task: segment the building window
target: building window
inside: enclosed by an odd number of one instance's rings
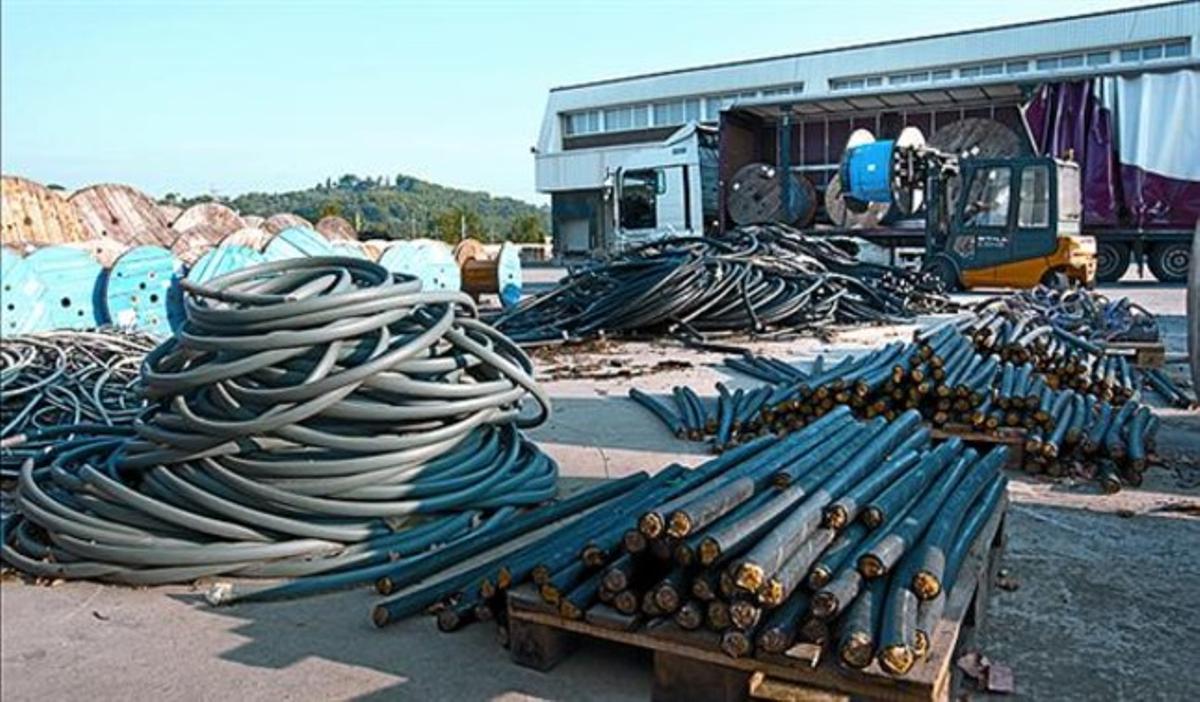
[[[719,97],[707,97],[705,100],[705,120],[707,121],[714,122],[718,120],[721,109],[721,101]]]
[[[600,131],[600,113],[597,109],[589,111],[570,114],[566,116],[565,125],[566,134],[569,136],[595,133]]]
[[[682,100],[654,104],[654,126],[660,126],[682,124],[684,120],[684,109]]]
[[[605,110],[605,131],[617,131],[632,129],[632,107],[617,108]]]
[[[983,76],[990,76],[999,75],[1004,72],[1004,68],[1003,64],[998,63],[996,64],[990,64],[982,67],[981,72]]]
[[[1081,67],[1084,63],[1084,59],[1082,55],[1069,55],[1060,57],[1060,67],[1064,69]]]
[[[740,100],[753,100],[758,98],[759,94],[757,91],[749,91],[738,94],[737,99]]]
[[[1188,56],[1190,53],[1190,40],[1169,42],[1165,46],[1165,58],[1176,58]]]
[[[946,69],[936,70],[932,72],[932,80],[937,81],[947,80],[951,79],[953,75],[952,70]]]
[[[1122,49],[1120,52],[1120,62],[1134,62],[1139,61],[1141,57],[1140,50],[1135,48],[1136,49]]]
[[[1092,66],[1107,64],[1111,62],[1111,52],[1107,51],[1101,52],[1093,52],[1088,54],[1086,59],[1087,65]]]
[[[1143,47],[1141,51],[1142,59],[1145,60],[1155,60],[1163,57],[1163,45],[1157,44]]]
[[[874,76],[866,79],[865,83],[867,87],[874,87],[881,86],[883,82],[882,76]]]
[[[1028,68],[1028,61],[1023,60],[1021,61],[1016,61],[1008,62],[1005,66],[1005,72],[1010,74],[1027,72]]]
[[[959,74],[960,78],[978,78],[981,73],[981,67],[977,66],[959,69]]]
[[[896,74],[888,77],[888,82],[895,85],[906,84],[908,81],[908,76],[905,74]]]
[[[930,75],[928,71],[922,71],[908,74],[908,79],[910,83],[924,82],[928,82],[930,78]]]
[[[699,121],[701,117],[700,104],[700,99],[689,99],[684,101],[684,117],[685,121]]]
[[[1059,59],[1055,56],[1050,58],[1041,58],[1036,61],[1036,69],[1040,71],[1055,70],[1059,67]]]
[[[635,128],[645,128],[649,126],[649,105],[639,105],[632,108],[632,126]]]

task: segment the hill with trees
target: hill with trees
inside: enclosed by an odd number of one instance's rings
[[[401,174],[393,178],[360,176],[348,174],[304,190],[276,193],[248,193],[229,198],[198,197],[184,198],[176,194],[168,194],[162,202],[183,206],[217,199],[244,215],[268,216],[282,212],[291,212],[314,222],[327,215],[339,215],[355,225],[362,238],[437,238],[451,243],[459,241],[462,234],[485,241],[509,240],[524,243],[541,243],[549,233],[549,210],[514,198],[492,196],[487,193],[450,188]]]

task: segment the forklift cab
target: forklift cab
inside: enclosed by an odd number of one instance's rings
[[[949,283],[958,283],[965,287],[1032,287],[1042,282],[1062,282],[1063,277],[1089,286],[1095,279],[1095,242],[1080,235],[1081,202],[1078,164],[1046,157],[1023,157],[999,159],[970,158],[960,161],[957,176],[951,176],[945,187],[931,189],[933,199],[944,194],[945,203],[938,203],[942,217],[927,217],[926,246],[931,255],[927,266]]]

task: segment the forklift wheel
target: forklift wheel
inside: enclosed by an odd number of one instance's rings
[[[949,257],[943,254],[934,255],[924,266],[923,272],[940,281],[945,292],[954,292],[961,289],[958,265]]]
[[[1066,273],[1056,270],[1051,270],[1044,274],[1040,282],[1042,285],[1057,291],[1064,291],[1070,288],[1070,281]]]

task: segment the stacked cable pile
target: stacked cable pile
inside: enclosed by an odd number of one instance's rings
[[[897,342],[826,367],[821,357],[807,373],[774,359],[749,356],[726,360],[731,367],[766,382],[756,390],[731,392],[719,383],[716,406],[704,402],[691,388],[680,388],[674,393],[675,407],[635,389],[630,397],[659,417],[677,436],[698,440],[708,437],[717,452],[760,435],[787,434],[807,426],[840,405],[847,405],[858,417],[894,419],[907,410],[917,411],[930,426],[996,432],[1014,427],[1026,431],[1024,465],[1030,473],[1097,478],[1105,491],[1114,492],[1124,484],[1140,485],[1150,459],[1159,422],[1147,406],[1118,392],[1119,405],[1067,383],[1065,388],[1040,373],[1034,361],[1003,360],[999,354],[980,354],[975,337],[963,332],[964,318],[955,318],[917,333],[912,342]]]
[[[0,348],[0,414],[3,418],[0,430],[0,478],[16,478],[20,465],[26,458],[37,455],[65,436],[59,428],[65,425],[82,428],[128,424],[143,410],[144,404],[135,386],[140,362],[157,342],[147,335],[106,329],[93,332],[49,332],[6,338]]]
[[[5,522],[4,562],[35,576],[149,584],[225,575],[298,579],[263,591],[222,590],[213,599],[294,595],[371,580],[372,569],[424,553],[430,546],[469,540],[514,518],[517,508],[536,505],[555,495],[556,466],[519,432],[544,420],[549,410],[547,398],[531,377],[530,362],[514,344],[476,318],[472,301],[459,291],[424,292],[416,279],[392,274],[377,264],[349,258],[308,258],[262,264],[198,285],[185,281],[187,320],[177,335],[145,358],[140,385],[152,409],[136,421],[61,443],[21,467],[13,514]],[[522,412],[522,403],[531,397],[536,410]],[[56,428],[61,433],[82,433],[68,425]]]
[[[534,584],[543,601],[567,619],[624,616],[626,629],[652,618],[671,617],[680,628],[718,632],[720,649],[734,657],[785,651],[798,639],[833,646],[846,666],[862,669],[876,659],[889,674],[904,675],[930,650],[930,641],[968,551],[1003,499],[1005,480],[998,472],[1007,451],[1001,447],[981,457],[955,439],[931,449],[929,432],[912,411],[894,420],[855,421],[844,406],[784,439],[762,438],[738,447],[688,472],[674,465],[628,492],[597,518],[585,518],[506,560],[494,561],[442,590],[457,595],[443,611],[448,622],[475,611],[497,582]],[[412,609],[394,612],[385,605],[375,611],[376,623],[391,621]]]
[[[526,299],[492,320],[496,327],[524,345],[587,338],[600,335],[669,334],[697,343],[732,333],[772,336],[836,324],[857,324],[905,320],[916,314],[947,309],[951,304],[934,280],[920,273],[860,262],[823,238],[808,236],[781,225],[744,227],[719,238],[672,238],[642,246],[613,261],[588,267],[563,279],[553,290]]]
[[[1112,300],[1099,293],[1081,288],[1062,290],[1041,286],[1030,290],[1018,291],[1003,297],[986,300],[976,305],[975,312],[985,319],[989,316],[1003,317],[1009,320],[1020,320],[1028,332],[1040,326],[1049,326],[1075,337],[1094,342],[1117,341],[1121,340],[1156,341],[1160,338],[1157,318],[1143,307],[1127,298]]]

